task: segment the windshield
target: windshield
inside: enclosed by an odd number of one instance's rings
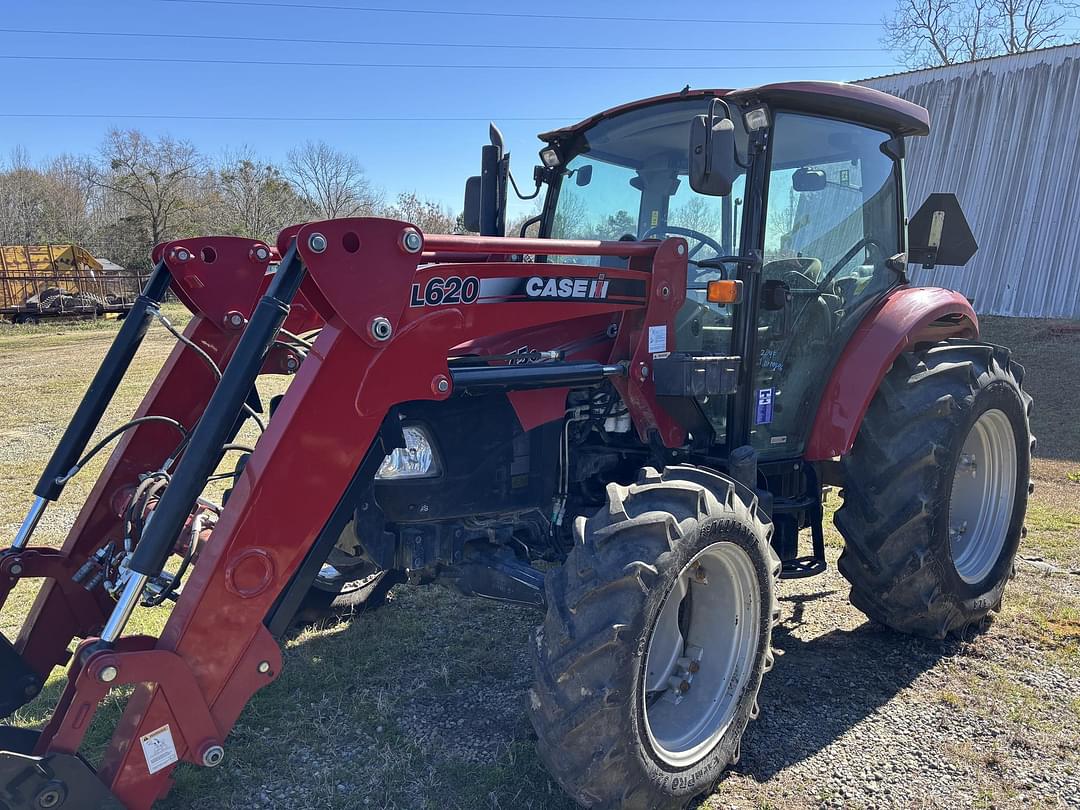
[[[679,235],[687,239],[691,262],[737,253],[738,219],[741,212],[743,177],[737,181],[731,195],[722,198],[699,195],[689,187],[687,173],[690,120],[709,111],[710,98],[695,98],[662,103],[624,113],[603,121],[581,135],[574,147],[560,183],[549,234],[554,238],[585,239],[638,239]],[[740,120],[736,120],[736,134],[742,144],[746,143]],[[576,257],[579,262],[598,263],[597,257]],[[692,271],[690,281],[698,280]],[[716,269],[706,275],[717,276]]]

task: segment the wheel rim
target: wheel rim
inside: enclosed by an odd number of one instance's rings
[[[682,570],[664,602],[653,629],[644,666],[643,693],[645,726],[649,742],[660,759],[673,766],[690,766],[711,750],[730,727],[740,698],[752,674],[758,650],[761,597],[758,579],[748,554],[732,542],[718,542],[703,549]]]
[[[1011,521],[1017,483],[1017,457],[1015,439],[1010,421],[1002,410],[990,409],[980,415],[966,438],[956,466],[949,505],[949,540],[952,559],[958,575],[968,584],[980,583],[991,573],[1004,547]]]

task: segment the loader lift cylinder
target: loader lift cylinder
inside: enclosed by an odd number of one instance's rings
[[[12,548],[17,550],[25,548],[44,511],[48,501],[56,501],[64,489],[64,477],[75,465],[106,410],[145,336],[152,318],[168,288],[172,277],[164,261],[159,261],[145,287],[130,311],[43,472],[34,490],[35,499],[12,544]]]
[[[172,275],[163,261],[159,261],[146,286],[124,322],[63,436],[57,446],[34,491],[35,495],[48,500],[56,500],[65,486],[58,481],[74,466],[83,451],[128,369],[147,331],[152,318],[170,284]]]
[[[160,572],[172,550],[175,541],[195,502],[220,459],[221,451],[254,384],[270,347],[287,315],[305,273],[304,267],[294,243],[283,259],[269,288],[255,309],[234,354],[190,439],[184,454],[149,523],[133,554],[129,568],[134,573],[113,615],[122,624],[121,608],[131,611],[147,578],[155,576]]]

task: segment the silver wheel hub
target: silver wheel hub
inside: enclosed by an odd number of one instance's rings
[[[761,603],[760,585],[749,555],[733,542],[718,542],[703,549],[683,568],[664,602],[652,631],[645,663],[643,690],[645,728],[650,744],[661,759],[673,766],[689,766],[708,753],[728,730],[752,674],[758,650]]]
[[[991,573],[1003,550],[1012,518],[1017,482],[1017,457],[1015,439],[1011,424],[1005,413],[996,408],[981,413],[965,440],[955,471],[949,503],[949,540],[951,556],[958,575],[968,584],[980,583]]]

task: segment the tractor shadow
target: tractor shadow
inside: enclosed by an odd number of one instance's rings
[[[835,601],[836,591],[820,591],[803,594],[784,594],[779,598],[784,613],[781,622],[773,631],[773,645],[778,653],[773,670],[765,676],[759,698],[761,717],[749,725],[742,744],[742,758],[733,771],[763,783],[779,772],[818,753],[913,684],[916,679],[949,653],[947,643],[905,636],[867,620],[853,629],[834,629],[812,637],[813,628],[827,624],[830,615],[820,602]],[[808,620],[808,614],[819,614]]]

